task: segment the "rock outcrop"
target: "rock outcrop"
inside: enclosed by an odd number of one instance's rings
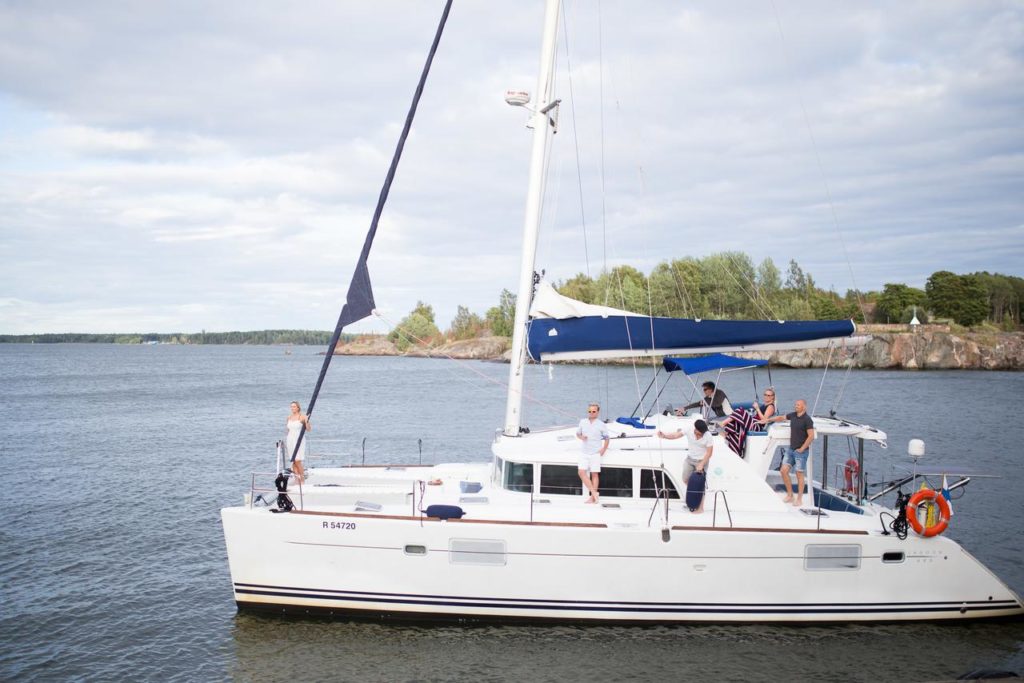
[[[432,347],[415,347],[403,353],[383,335],[364,335],[346,344],[339,344],[335,351],[335,355],[384,356],[439,357],[449,357],[461,359],[492,360],[502,360],[510,345],[510,339],[503,337],[484,337],[465,340],[459,340]]]
[[[877,369],[961,369],[1016,370],[1024,369],[1024,333],[979,333],[920,332],[916,333],[876,333],[859,352],[838,348],[833,353],[831,366],[845,365],[848,358],[854,357],[854,367]],[[827,349],[783,351],[766,354],[744,354],[748,357],[766,358],[776,365],[800,368],[825,367],[829,354]]]

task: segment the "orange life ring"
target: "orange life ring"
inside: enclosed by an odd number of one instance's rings
[[[907,519],[916,533],[924,537],[932,537],[943,533],[948,527],[951,513],[948,501],[938,491],[926,489],[917,492],[910,499],[907,505]],[[939,513],[939,521],[930,526],[923,526],[917,517],[917,509],[920,504],[931,501],[937,505]]]

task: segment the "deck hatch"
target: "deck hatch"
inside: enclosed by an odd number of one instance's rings
[[[485,565],[496,566],[502,566],[506,564],[506,545],[504,540],[470,539],[451,538],[449,542],[449,560],[451,564]]]
[[[806,545],[805,550],[805,570],[814,571],[845,570],[856,570],[860,569],[862,550],[860,544],[838,545]]]

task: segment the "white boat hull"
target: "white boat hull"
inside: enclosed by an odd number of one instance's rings
[[[666,535],[658,526],[621,528],[605,525],[453,520],[306,511],[280,514],[245,507],[223,509],[222,514],[235,597],[239,608],[284,612],[420,619],[569,621],[574,622],[830,622],[974,619],[1019,616],[1024,612],[1019,598],[960,546],[947,538],[898,538],[864,531],[822,532],[777,529],[698,529],[675,526]],[[808,547],[860,547],[856,569],[808,569]],[[882,562],[883,553],[903,553],[902,561]]]

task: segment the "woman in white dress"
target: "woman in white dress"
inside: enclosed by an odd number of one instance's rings
[[[290,406],[290,413],[286,421],[287,436],[286,441],[287,447],[286,458],[290,460],[303,428],[307,432],[311,431],[311,425],[307,415],[302,413],[299,403],[293,401]],[[301,445],[292,464],[292,469],[296,476],[298,483],[302,484],[304,480],[304,470],[303,463],[307,449],[307,441],[304,436]]]

